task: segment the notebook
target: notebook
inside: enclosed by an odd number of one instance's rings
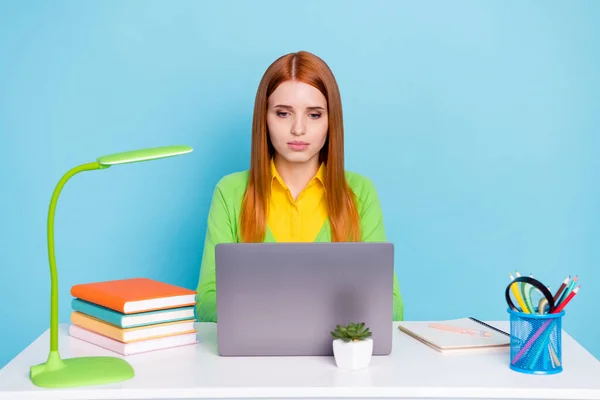
[[[180,321],[163,323],[146,326],[130,328],[121,328],[103,321],[75,311],[71,313],[71,323],[89,331],[94,332],[123,343],[127,343],[186,333],[192,333],[196,332],[194,324],[195,320]]]
[[[104,321],[110,324],[118,326],[122,328],[129,328],[168,322],[173,322],[182,320],[195,319],[195,311],[193,306],[138,313],[130,314],[125,314],[75,298],[72,301],[72,309],[76,311]]]
[[[70,336],[126,356],[136,354],[152,351],[160,350],[198,343],[197,333],[187,333],[144,340],[128,343],[123,343],[72,324],[68,326]]]
[[[144,312],[195,305],[195,291],[147,278],[132,278],[126,279],[87,283],[75,285],[71,288],[71,295],[76,298],[126,314]]]
[[[463,318],[443,321],[405,321],[399,322],[399,329],[403,332],[440,352],[444,352],[460,350],[479,349],[500,350],[506,348],[510,345],[510,335],[502,330],[498,329],[473,318]]]

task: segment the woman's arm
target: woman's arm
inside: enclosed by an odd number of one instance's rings
[[[200,322],[217,322],[216,307],[215,264],[215,246],[220,243],[230,243],[235,242],[234,226],[232,226],[228,208],[221,188],[218,183],[213,194],[207,221],[207,227],[197,291],[196,319]]]
[[[377,192],[374,185],[370,180],[366,180],[363,191],[363,205],[361,215],[361,220],[362,242],[387,242],[385,230],[382,210]],[[395,270],[393,276],[394,281],[393,286],[393,321],[402,321],[404,318],[404,306]]]

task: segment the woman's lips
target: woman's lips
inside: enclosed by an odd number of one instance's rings
[[[301,151],[307,148],[309,145],[308,143],[301,141],[291,141],[293,142],[288,142],[288,147],[295,151]]]

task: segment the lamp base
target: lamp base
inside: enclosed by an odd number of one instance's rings
[[[50,388],[58,388],[100,385],[119,382],[127,380],[134,376],[134,371],[131,365],[126,361],[122,359],[114,357],[81,357],[77,358],[61,359],[58,352],[50,352],[47,362],[31,367],[30,372],[30,379],[36,386]]]

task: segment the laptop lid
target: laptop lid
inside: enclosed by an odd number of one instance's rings
[[[217,323],[218,353],[223,356],[316,356],[333,354],[331,332],[339,324],[344,325],[353,322],[365,322],[372,332],[373,344],[373,355],[385,355],[391,353],[392,339],[394,248],[392,243],[355,242],[349,243],[238,243],[218,244],[215,248]]]

